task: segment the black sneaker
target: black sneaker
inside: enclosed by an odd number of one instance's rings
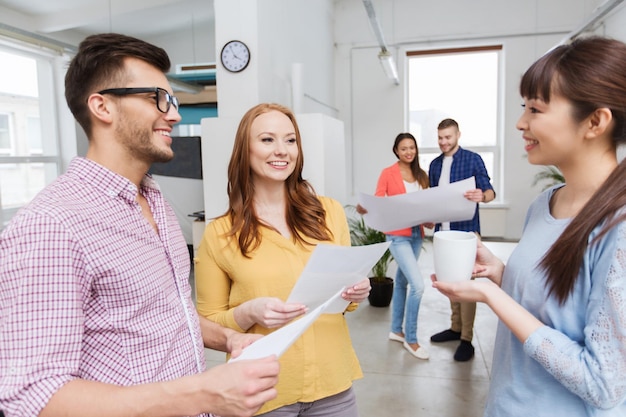
[[[473,346],[469,341],[462,340],[456,351],[454,355],[454,360],[463,362],[472,359],[474,356],[475,350]]]
[[[451,341],[460,340],[461,334],[462,333],[458,332],[449,329],[438,333],[430,337],[431,342],[437,342],[435,343]]]

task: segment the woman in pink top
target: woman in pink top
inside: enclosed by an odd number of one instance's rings
[[[419,345],[417,338],[417,321],[420,303],[424,290],[424,282],[417,263],[422,246],[423,232],[423,225],[416,225],[409,228],[385,232],[387,240],[391,242],[390,250],[397,264],[398,268],[394,282],[391,330],[389,334],[389,339],[403,343],[406,350],[419,359],[428,359],[429,355],[426,349]],[[377,196],[391,196],[416,191],[427,188],[429,184],[428,174],[419,166],[418,149],[415,137],[409,133],[400,133],[396,138],[392,150],[399,161],[381,171],[375,194]],[[361,206],[357,206],[357,211],[362,214],[368,212]]]

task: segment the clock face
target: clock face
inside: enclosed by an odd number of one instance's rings
[[[239,72],[244,70],[248,66],[250,59],[250,52],[247,46],[241,41],[234,40],[229,42],[222,48],[221,55],[221,61],[224,68],[231,72]]]

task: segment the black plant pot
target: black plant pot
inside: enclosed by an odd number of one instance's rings
[[[371,290],[368,299],[371,306],[378,307],[387,307],[390,305],[393,293],[393,278],[385,277],[383,283],[370,277]]]

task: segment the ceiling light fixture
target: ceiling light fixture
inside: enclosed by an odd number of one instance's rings
[[[398,74],[397,69],[393,55],[389,51],[385,42],[381,27],[376,16],[371,0],[362,0],[366,9],[369,18],[370,24],[378,41],[379,45],[381,49],[378,55],[378,57],[385,73],[388,78],[393,80],[395,85],[399,84]]]
[[[399,83],[398,75],[396,66],[392,54],[388,50],[384,49],[379,52],[378,57],[382,67],[385,73],[388,78],[393,80],[396,85],[400,84]]]

